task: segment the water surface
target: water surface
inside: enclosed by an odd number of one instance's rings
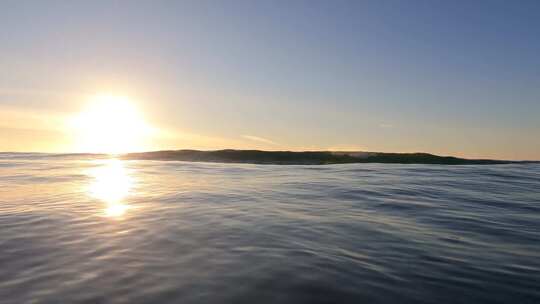
[[[20,154],[0,153],[0,302],[5,303],[540,303],[540,164],[469,166],[363,164],[316,166],[288,166],[147,161],[124,161],[73,155]]]

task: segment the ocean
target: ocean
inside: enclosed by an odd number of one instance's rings
[[[540,164],[475,165],[459,166],[429,165],[364,164],[295,166],[123,160],[99,156],[20,153],[0,153],[0,303],[540,303]]]

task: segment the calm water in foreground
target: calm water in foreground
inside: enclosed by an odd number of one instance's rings
[[[319,166],[284,166],[91,159],[87,157],[0,153],[0,303],[540,303],[540,165],[455,166],[362,164]]]

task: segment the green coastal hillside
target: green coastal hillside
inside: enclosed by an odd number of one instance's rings
[[[507,161],[483,159],[467,159],[448,156],[441,156],[425,153],[390,153],[368,152],[344,152],[322,151],[307,151],[303,152],[281,151],[241,150],[228,150],[205,151],[195,150],[172,150],[124,154],[122,159],[160,160],[235,163],[270,164],[293,165],[311,165],[334,164],[359,163],[385,163],[408,164],[433,164],[456,165],[489,164],[501,164],[512,163],[511,161]]]

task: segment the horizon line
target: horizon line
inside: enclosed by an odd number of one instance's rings
[[[362,153],[385,154],[425,154],[443,157],[450,157],[471,160],[490,160],[514,162],[540,162],[540,159],[519,159],[513,160],[493,158],[486,158],[482,157],[478,158],[462,157],[451,155],[436,154],[434,153],[418,151],[414,152],[388,152],[376,151],[354,150],[278,150],[247,149],[226,148],[218,149],[202,149],[183,148],[179,149],[165,149],[155,150],[135,151],[118,153],[98,152],[55,152],[33,151],[0,151],[0,154],[42,154],[65,155],[96,155],[119,156],[131,154],[153,153],[157,152],[178,151],[196,151],[205,152],[228,151],[246,151],[271,152],[307,153],[311,152],[344,153]]]

